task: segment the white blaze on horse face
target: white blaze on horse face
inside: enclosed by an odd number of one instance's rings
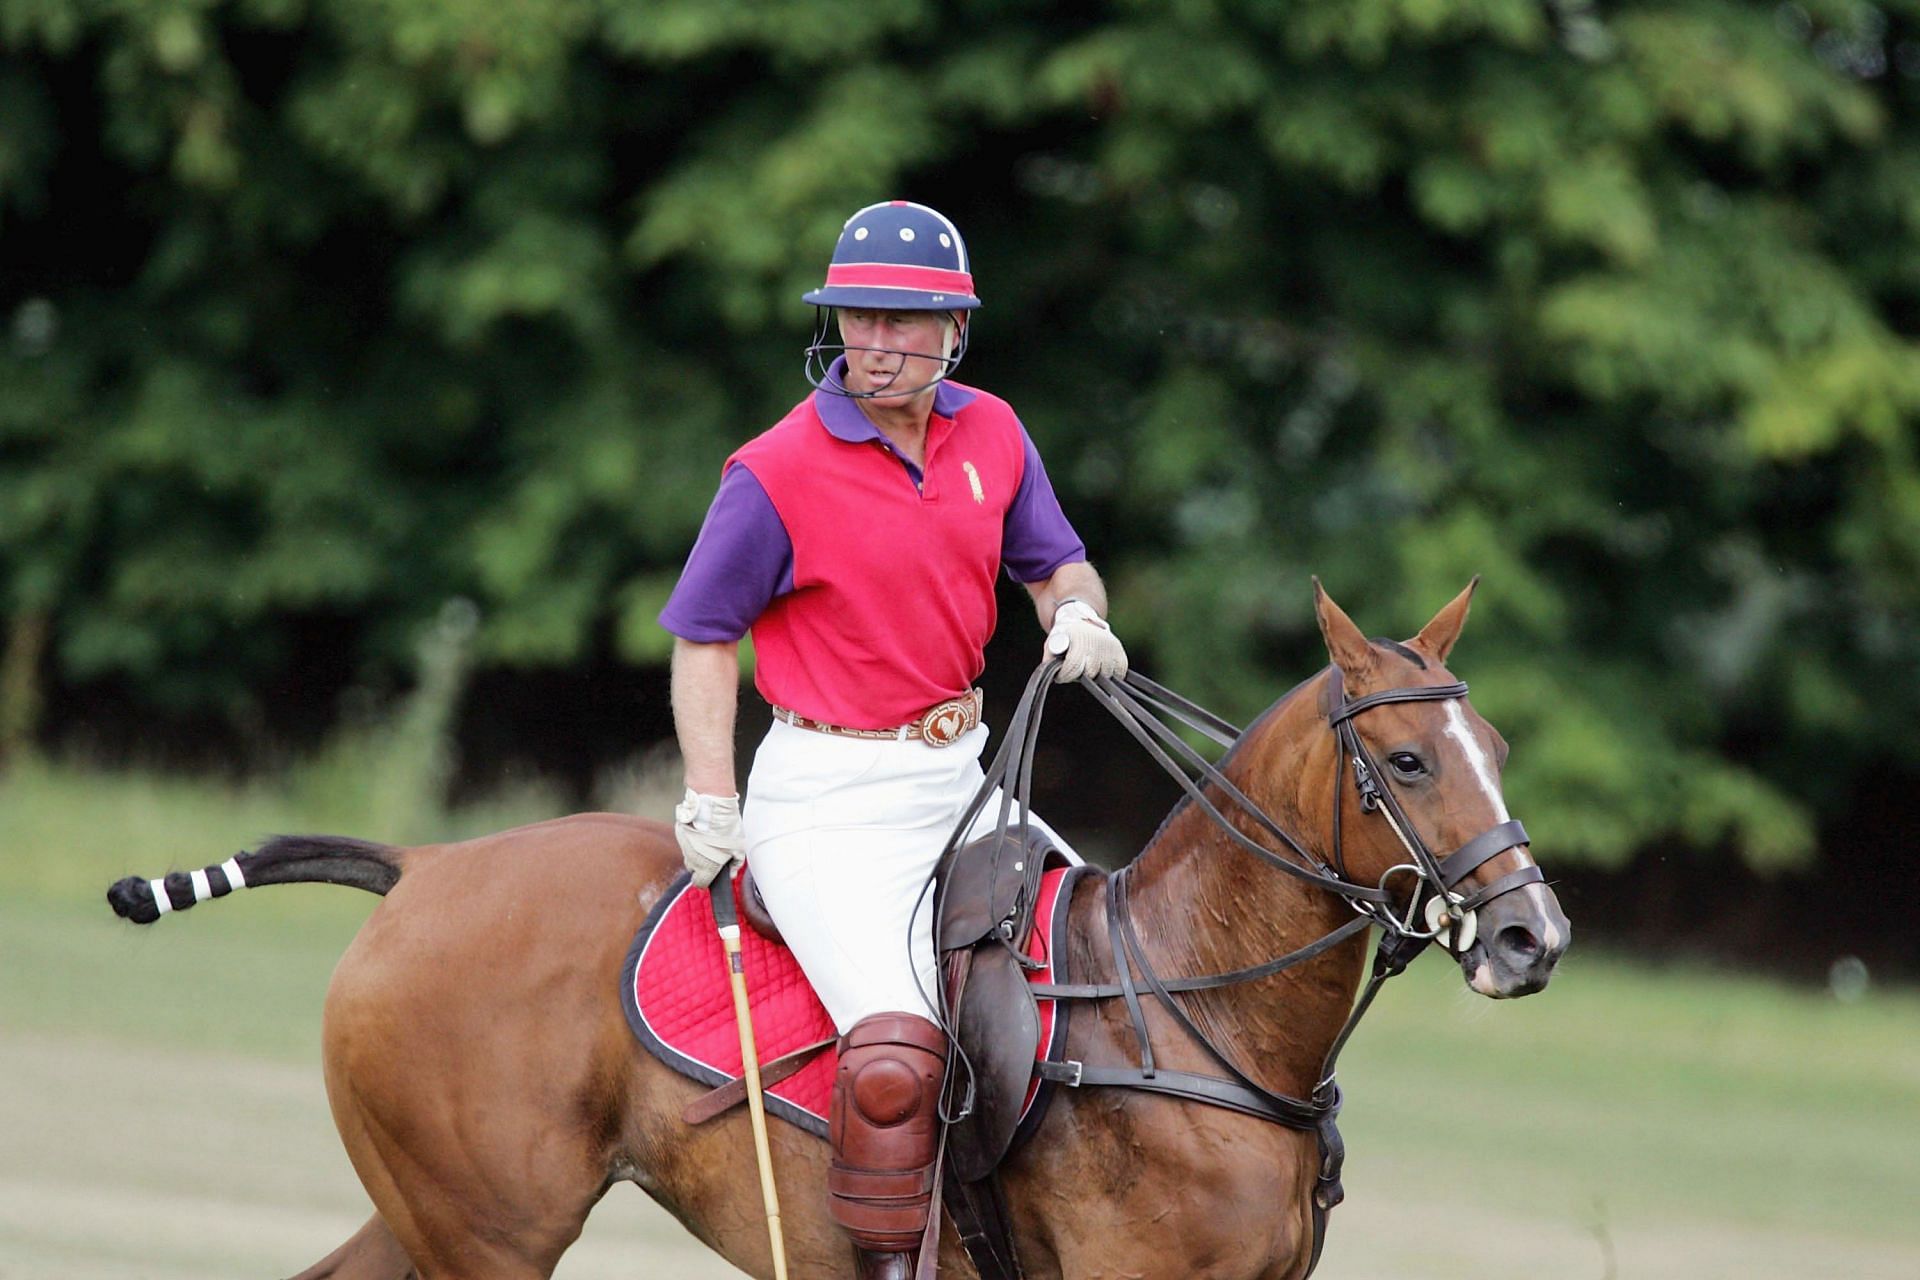
[[[1504,823],[1510,819],[1492,762],[1478,740],[1471,731],[1459,702],[1450,700],[1445,703],[1446,723],[1444,733],[1459,744],[1474,774],[1494,810],[1496,823]],[[1561,942],[1558,930],[1553,924],[1547,906],[1545,889],[1541,884],[1531,884],[1523,889],[1544,922],[1547,936],[1541,942],[1549,949],[1557,949]],[[1531,865],[1533,861],[1526,849],[1515,849],[1522,865]]]
[[[1449,700],[1444,703],[1446,719],[1445,733],[1461,747],[1476,778],[1494,810],[1496,823],[1503,823],[1510,820],[1499,784],[1490,759],[1478,740],[1472,733],[1458,700]]]

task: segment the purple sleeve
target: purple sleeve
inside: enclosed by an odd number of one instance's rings
[[[667,631],[686,640],[703,643],[733,641],[742,637],[774,598],[793,591],[793,558],[791,540],[764,489],[746,466],[737,463],[727,469],[678,582],[658,621]]]
[[[1031,436],[1021,427],[1026,457],[1022,479],[1003,524],[1002,560],[1011,579],[1024,583],[1043,581],[1064,565],[1088,560],[1085,546],[1064,515]]]

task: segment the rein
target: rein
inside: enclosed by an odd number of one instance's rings
[[[1118,980],[1112,983],[1031,983],[1033,996],[1061,1000],[1124,999],[1139,1051],[1137,1064],[1115,1066],[1071,1060],[1037,1063],[1039,1077],[1072,1087],[1107,1086],[1156,1092],[1233,1110],[1318,1135],[1321,1159],[1313,1200],[1312,1271],[1320,1256],[1327,1212],[1341,1201],[1344,1145],[1335,1125],[1342,1098],[1335,1079],[1338,1056],[1381,988],[1436,938],[1458,953],[1473,945],[1477,909],[1508,892],[1545,880],[1539,866],[1529,864],[1465,897],[1454,888],[1492,857],[1529,840],[1519,821],[1499,822],[1444,858],[1435,857],[1382,779],[1384,775],[1353,726],[1357,715],[1388,703],[1453,700],[1468,694],[1466,683],[1391,688],[1349,700],[1338,666],[1330,669],[1321,697],[1323,717],[1337,737],[1331,863],[1319,858],[1259,807],[1161,717],[1172,718],[1230,749],[1244,736],[1234,724],[1137,672],[1083,682],[1089,692],[1236,845],[1279,871],[1346,900],[1356,917],[1306,946],[1249,967],[1201,976],[1161,978],[1148,960],[1128,908],[1131,866],[1108,873],[1106,923]],[[1264,1087],[1191,1019],[1174,994],[1228,987],[1271,976],[1324,954],[1375,925],[1382,931],[1369,979],[1331,1045],[1311,1095],[1303,1099]],[[1033,756],[1045,701],[1061,659],[1054,656],[1036,668],[1008,725],[1006,737],[940,860],[944,866],[997,786],[1003,793],[995,832],[1002,850],[1017,796],[1022,849],[1026,848]],[[1388,869],[1377,886],[1358,883],[1345,871],[1340,787],[1350,766],[1362,812],[1381,814],[1411,859]],[[1142,986],[1226,1076],[1167,1070],[1156,1065],[1141,998]],[[1207,794],[1214,790],[1280,847],[1272,849],[1242,832]],[[1404,916],[1396,914],[1388,884],[1409,873],[1415,881]],[[1028,879],[1022,903],[1032,900],[1041,860],[1030,856],[1010,868]],[[1027,966],[1019,950],[1021,910],[996,935]]]

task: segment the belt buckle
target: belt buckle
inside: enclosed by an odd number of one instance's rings
[[[936,705],[923,714],[919,722],[920,735],[929,746],[944,747],[956,742],[969,728],[968,699],[952,699]]]

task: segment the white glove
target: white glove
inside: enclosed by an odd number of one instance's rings
[[[697,887],[706,888],[733,864],[744,860],[744,845],[738,796],[714,796],[698,793],[688,787],[682,801],[675,809],[675,835],[683,856],[683,861]]]
[[[1124,648],[1105,620],[1085,601],[1070,597],[1057,607],[1045,650],[1050,655],[1064,657],[1056,678],[1060,683],[1105,676],[1117,678],[1125,675],[1128,665]]]

